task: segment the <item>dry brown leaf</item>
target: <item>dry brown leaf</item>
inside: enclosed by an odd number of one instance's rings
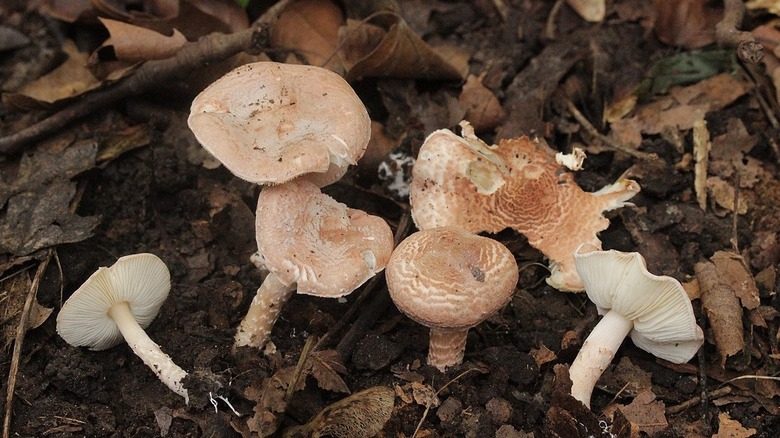
[[[7,349],[15,339],[18,325],[25,302],[31,286],[31,281],[27,271],[23,271],[19,275],[13,276],[0,283],[0,316],[0,320],[4,322],[1,327],[3,338],[3,346]],[[37,301],[34,301],[29,313],[26,330],[30,330],[39,327],[51,314],[54,309],[41,306]]]
[[[689,49],[702,47],[715,42],[715,24],[721,20],[722,10],[712,8],[708,0],[680,0],[676,1],[660,0],[653,0],[653,5],[655,12],[654,30],[659,39],[666,44]]]
[[[745,347],[743,336],[742,311],[739,300],[732,289],[728,285],[723,283],[718,274],[715,264],[709,261],[704,261],[696,264],[694,268],[701,288],[701,301],[711,326],[716,346],[721,359],[721,366],[725,366],[727,358],[741,352]]]
[[[739,421],[731,419],[731,418],[727,412],[722,412],[718,414],[719,425],[718,432],[711,437],[714,438],[747,438],[756,434],[756,430],[752,428],[745,429]]]
[[[87,68],[88,54],[79,52],[74,42],[66,39],[63,43],[63,51],[69,56],[65,62],[49,73],[25,85],[15,93],[4,93],[2,97],[4,103],[11,106],[24,109],[49,109],[55,104],[80,95],[101,85],[99,80]]]
[[[360,21],[348,20],[346,26],[340,27],[340,55],[347,72],[347,80],[355,80],[365,77],[386,77],[420,79],[463,79],[465,72],[439,54],[412,31],[406,22],[398,16],[393,16],[386,28]]]
[[[530,354],[536,363],[538,368],[544,364],[553,361],[557,358],[556,354],[542,343],[540,343],[540,348],[533,348],[530,350]]]
[[[393,389],[383,386],[376,386],[356,393],[346,398],[332,404],[322,410],[304,425],[286,429],[283,434],[283,438],[317,438],[325,436],[339,438],[370,438],[379,433],[391,416],[394,405],[395,393]]]
[[[747,309],[756,309],[760,304],[760,299],[757,287],[754,279],[741,256],[725,251],[717,251],[711,258],[720,279],[721,283],[726,284],[740,300],[743,307]]]
[[[90,0],[42,0],[37,5],[37,12],[68,23],[73,23],[88,16],[93,17],[95,13],[93,6]]]
[[[777,15],[780,15],[780,3],[777,2],[777,0],[751,0],[746,3],[746,8],[750,10],[762,9],[766,9],[770,13]]]
[[[655,394],[648,390],[638,394],[630,404],[626,406],[619,406],[620,410],[630,422],[637,425],[641,432],[644,432],[651,436],[667,427],[668,425],[665,415],[665,404],[661,401],[657,401]]]
[[[340,7],[330,1],[312,0],[302,0],[293,3],[285,9],[274,26],[271,41],[272,46],[296,51],[305,57],[308,64],[324,67],[343,75],[345,71],[338,56],[335,56],[338,49],[339,37],[339,29],[343,22],[344,18]]]
[[[94,7],[107,16],[118,20],[129,21],[136,18],[152,18],[160,20],[169,19],[178,16],[180,0],[142,0],[135,2],[130,2],[106,0],[91,0]]]
[[[323,350],[312,353],[307,363],[307,367],[303,374],[311,374],[317,381],[319,387],[326,390],[345,393],[350,393],[349,389],[344,381],[338,374],[347,374],[347,370],[343,363],[339,354],[334,350]]]
[[[708,112],[720,110],[742,96],[747,92],[747,85],[728,74],[724,73],[699,82],[693,85],[685,87],[675,87],[671,89],[668,95],[637,108],[634,116],[619,120],[611,124],[611,137],[624,144],[638,147],[642,139],[641,134],[659,134],[669,127],[675,130],[687,130],[692,128],[695,121],[702,119]]]
[[[701,293],[698,281],[695,277],[689,281],[685,282],[681,282],[683,288],[691,301],[701,298]]]
[[[110,36],[101,46],[98,50],[108,47],[112,47],[117,60],[132,62],[169,58],[175,54],[187,41],[183,34],[174,29],[172,35],[167,36],[151,30],[131,24],[105,18],[98,18],[108,31]]]
[[[591,22],[599,22],[603,21],[606,14],[606,4],[605,0],[567,0],[567,2],[584,20]]]
[[[459,99],[461,105],[465,111],[465,119],[469,121],[477,132],[482,132],[491,130],[497,127],[507,115],[496,96],[486,87],[482,83],[482,77],[477,77],[473,75],[468,75],[464,84]]]
[[[652,375],[635,364],[627,357],[623,357],[613,369],[608,369],[604,372],[599,380],[599,387],[612,394],[620,394],[624,396],[636,396],[642,392],[649,391],[652,387],[651,379]]]
[[[713,201],[721,208],[730,212],[734,212],[735,190],[732,184],[718,177],[707,177],[706,184],[707,191]],[[745,193],[741,193],[738,203],[737,213],[741,215],[747,214],[748,209],[748,201]],[[720,214],[716,211],[717,216],[722,216],[727,213]]]

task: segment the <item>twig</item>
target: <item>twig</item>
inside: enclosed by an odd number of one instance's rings
[[[764,56],[764,48],[762,44],[756,41],[754,37],[751,33],[738,30],[741,26],[744,17],[745,9],[745,3],[741,0],[724,0],[724,13],[723,18],[716,26],[716,39],[719,46],[726,47],[732,47],[736,48],[737,55],[743,61],[749,63],[759,63]]]
[[[566,105],[568,110],[581,126],[592,136],[602,143],[606,147],[615,151],[619,151],[627,154],[639,159],[648,160],[655,160],[658,158],[656,154],[642,152],[629,148],[610,139],[599,132],[577,108],[570,99],[566,99]]]
[[[13,403],[16,380],[20,362],[22,348],[27,329],[30,311],[32,307],[33,302],[35,302],[40,282],[53,255],[53,250],[47,249],[38,267],[24,303],[23,309],[17,327],[12,356],[7,383],[7,392],[5,406],[5,415],[3,425],[3,438],[9,438],[13,407]]]
[[[732,222],[732,239],[732,249],[735,255],[740,255],[738,237],[738,225],[740,189],[741,176],[739,170],[734,167],[735,175],[734,192]]]
[[[557,29],[556,22],[561,8],[565,0],[556,0],[551,9],[546,20],[545,24],[544,33],[544,37],[549,40],[554,40],[556,37]]]
[[[685,401],[677,405],[671,406],[666,409],[666,414],[676,414],[681,412],[687,409],[695,406],[702,402],[702,398],[700,395],[699,397],[695,397]],[[710,399],[716,399],[727,395],[731,393],[733,387],[727,386],[725,387],[719,388],[709,392],[708,395]]]
[[[268,46],[270,30],[281,12],[290,0],[281,0],[262,15],[250,28],[231,34],[210,34],[195,42],[185,44],[172,58],[148,61],[139,67],[133,75],[112,86],[85,95],[75,103],[47,118],[14,134],[0,138],[0,154],[16,152],[28,143],[51,134],[72,122],[88,115],[99,109],[133,95],[140,94],[154,87],[199,68],[227,58],[241,51],[249,51],[256,52]]]

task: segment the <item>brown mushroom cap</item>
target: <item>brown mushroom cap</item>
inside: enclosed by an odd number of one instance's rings
[[[467,329],[476,325],[508,303],[511,298],[518,280],[517,264],[511,252],[499,242],[455,227],[442,227],[417,232],[409,236],[394,250],[387,267],[386,278],[391,297],[401,311],[420,324],[433,328],[452,330]]]
[[[385,268],[393,247],[393,234],[383,219],[349,207],[320,192],[317,186],[306,180],[295,180],[281,185],[265,187],[259,196],[256,220],[256,234],[259,251],[267,268],[278,277],[279,281],[287,285],[297,283],[298,292],[317,296],[336,297],[347,295],[366,281]]]
[[[573,253],[580,244],[589,243],[601,247],[597,233],[607,228],[610,222],[601,213],[622,206],[641,189],[635,181],[624,179],[593,193],[583,191],[574,180],[572,174],[557,163],[554,152],[544,143],[527,137],[501,141],[498,145],[489,146],[476,137],[467,122],[462,122],[463,136],[459,136],[448,130],[437,130],[429,136],[421,148],[413,170],[413,177],[410,189],[410,201],[415,224],[421,229],[445,226],[458,226],[475,233],[484,231],[495,233],[507,228],[512,228],[526,236],[530,244],[541,251],[551,261],[552,275],[547,282],[561,290],[577,291],[584,289],[574,266]]]
[[[330,184],[343,176],[348,165],[355,164],[365,151],[370,135],[370,120],[362,102],[345,80],[331,71],[318,67],[267,62],[259,62],[238,67],[210,85],[194,99],[188,123],[199,142],[237,176],[253,183],[264,184],[282,183],[304,174],[313,174],[309,178],[319,186]]]

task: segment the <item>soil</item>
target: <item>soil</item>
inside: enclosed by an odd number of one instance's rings
[[[632,436],[626,419],[606,407],[629,404],[638,394],[626,384],[649,377],[653,394],[667,409],[721,388],[725,381],[737,375],[774,375],[778,372],[777,319],[767,318],[767,327],[748,325],[746,351],[722,368],[700,300],[692,302],[708,340],[689,365],[676,365],[657,359],[626,341],[613,361],[612,376],[601,380],[593,395],[592,412],[565,396],[566,365],[571,363],[598,316],[585,294],[560,293],[546,284],[545,257],[511,229],[492,236],[509,246],[522,269],[515,297],[503,310],[469,332],[465,362],[442,373],[426,364],[428,330],[400,314],[390,302],[382,276],[341,301],[295,295],[285,306],[271,336],[276,352],[231,351],[232,338],[263,276],[248,259],[255,252],[254,213],[259,188],[236,178],[225,169],[203,166],[204,155],[185,125],[192,89],[164,102],[152,95],[136,98],[161,113],[162,118],[135,120],[129,105],[115,107],[68,128],[79,138],[92,138],[91,130],[109,125],[117,119],[146,123],[152,137],[147,146],[135,149],[76,177],[82,191],[77,214],[101,218],[91,238],[56,246],[56,258],[44,275],[37,296],[40,305],[56,309],[53,316],[25,335],[13,404],[12,436],[65,437],[247,436],[257,402],[275,372],[295,366],[308,339],[327,337],[315,350],[343,353],[341,378],[352,393],[380,384],[396,389],[395,407],[380,436],[399,437],[417,437]],[[556,41],[541,38],[552,2],[513,2],[505,21],[485,2],[454,2],[431,16],[426,39],[454,43],[472,54],[470,68],[511,112],[499,135],[524,127],[522,133],[545,137],[552,147],[565,151],[585,137],[558,99],[563,87],[590,120],[600,120],[603,102],[611,101],[620,83],[635,83],[654,62],[679,50],[658,42],[638,21],[613,19],[593,28],[565,7],[558,13]],[[675,167],[691,149],[690,132],[682,132],[683,152],[661,135],[646,135],[641,150],[658,154],[660,160],[652,166],[626,154],[608,151],[590,154],[576,179],[586,191],[595,191],[629,171],[643,188],[630,207],[608,213],[612,225],[600,235],[604,248],[643,252],[651,272],[691,281],[695,264],[733,246],[733,215],[697,207],[691,171]],[[218,379],[211,400],[204,394],[188,406],[160,382],[125,344],[100,352],[71,347],[57,335],[55,316],[62,303],[98,266],[109,266],[121,255],[150,251],[163,259],[172,273],[172,292],[146,333],[182,367]],[[461,84],[450,81],[416,81],[400,79],[365,79],[354,84],[374,120],[384,123],[389,136],[404,139],[399,149],[414,154],[429,131],[454,126],[446,103],[458,98]],[[757,393],[753,381],[732,384],[730,397],[693,404],[665,416],[668,424],[644,436],[678,437],[714,434],[725,424],[718,416],[724,412],[760,437],[780,437],[779,393]],[[725,133],[725,121],[738,117],[758,139],[748,156],[762,163],[774,180],[755,187],[758,203],[736,222],[737,242],[746,255],[755,255],[757,237],[777,230],[778,166],[769,141],[778,137],[750,93],[726,108],[706,114],[712,137]],[[373,169],[360,168],[324,190],[340,202],[385,218],[394,230],[403,229],[408,204],[379,181]],[[323,387],[326,379],[307,372],[302,379],[306,386],[294,393],[284,413],[278,413],[279,430],[306,422],[321,409],[346,395]],[[530,67],[546,78],[534,96],[514,79]],[[780,311],[776,285],[761,286],[761,305]],[[439,406],[411,396],[413,389],[427,386],[438,392]],[[537,117],[515,123],[527,98]],[[0,369],[9,374],[12,349],[3,350]],[[549,52],[549,47],[574,47],[573,53]],[[539,352],[550,349],[551,360],[537,362]],[[778,268],[777,254],[762,266]],[[621,365],[641,376],[632,379]],[[480,133],[490,143],[494,133]]]

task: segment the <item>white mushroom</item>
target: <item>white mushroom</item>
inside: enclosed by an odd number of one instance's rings
[[[170,274],[165,264],[154,254],[142,253],[121,257],[110,268],[102,267],[92,274],[80,288],[73,293],[63,306],[57,318],[57,332],[71,346],[85,346],[95,351],[109,348],[126,341],[135,354],[152,370],[165,385],[188,402],[188,392],[183,386],[183,380],[188,373],[174,363],[144,331],[156,316],[171,289]]]
[[[653,275],[647,271],[644,259],[639,253],[625,253],[614,250],[602,251],[590,244],[582,244],[574,254],[575,264],[589,299],[594,302],[600,315],[604,315],[585,341],[569,370],[572,381],[572,395],[589,407],[591,395],[596,383],[603,372],[609,365],[625,337],[629,335],[636,346],[658,357],[674,363],[684,363],[691,359],[703,343],[703,334],[696,321],[690,300],[679,282],[671,277]]]
[[[457,227],[441,227],[416,232],[405,239],[393,252],[387,267],[386,278],[391,298],[401,311],[414,320],[430,329],[428,363],[443,371],[448,367],[460,364],[464,355],[468,330],[477,325],[508,303],[512,296],[518,279],[518,269],[513,255],[505,246],[494,240],[476,235]]]

